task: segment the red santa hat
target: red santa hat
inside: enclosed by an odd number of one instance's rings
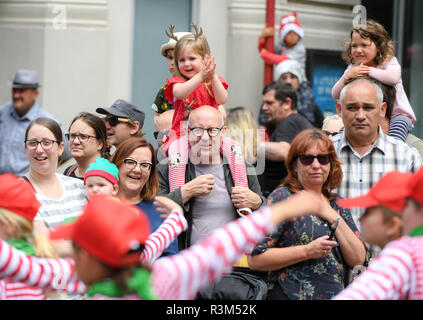
[[[291,31],[293,31],[297,33],[300,37],[301,38],[303,38],[304,34],[304,32],[297,18],[297,16],[296,12],[292,12],[283,16],[280,21],[280,39],[282,43],[284,43],[284,39],[287,33]]]

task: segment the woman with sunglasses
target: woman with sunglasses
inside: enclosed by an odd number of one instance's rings
[[[65,169],[64,174],[65,175],[83,180],[85,172],[88,168],[90,163],[93,163],[99,156],[109,160],[110,154],[110,148],[107,142],[106,126],[103,120],[99,117],[90,113],[82,112],[73,119],[69,128],[69,132],[66,136],[69,142],[69,152],[75,160],[76,164],[72,165]]]
[[[138,207],[147,214],[151,225],[151,231],[154,232],[164,220],[157,208],[154,198],[156,197],[159,185],[156,164],[156,156],[154,148],[150,143],[143,138],[138,138],[132,137],[123,142],[116,150],[112,156],[110,162],[115,164],[119,170],[119,190],[117,196],[127,200]],[[170,245],[163,254],[164,256],[176,254],[179,251],[176,239]]]
[[[281,186],[272,192],[267,199],[267,205],[282,201],[302,190],[315,191],[324,199],[324,208],[317,215],[309,215],[286,221],[279,226],[276,232],[268,236],[258,245],[254,249],[248,260],[250,268],[263,271],[269,271],[269,285],[268,300],[274,300],[287,299],[291,300],[330,299],[343,289],[347,282],[347,271],[357,265],[364,265],[367,260],[367,249],[362,241],[349,211],[338,207],[337,201],[339,197],[331,191],[341,183],[342,177],[342,170],[333,145],[328,136],[320,130],[314,129],[307,129],[298,134],[292,142],[286,161],[288,174]]]
[[[34,220],[34,229],[36,233],[48,235],[48,230],[56,227],[62,224],[69,219],[73,219],[81,214],[83,207],[87,201],[84,186],[82,181],[56,173],[60,156],[64,150],[64,144],[61,130],[59,125],[52,119],[40,117],[30,123],[26,131],[25,138],[25,148],[30,167],[28,172],[24,177],[33,187],[41,206]],[[63,257],[71,255],[72,251],[69,241],[53,241],[53,243],[59,255]]]

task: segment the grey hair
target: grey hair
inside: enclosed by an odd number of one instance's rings
[[[324,128],[328,122],[333,121],[337,121],[341,123],[343,126],[343,120],[339,115],[335,114],[328,116],[324,118],[322,128]]]
[[[220,111],[219,109],[216,109],[219,113],[221,120],[221,126],[219,127],[223,127],[224,125],[224,119],[223,115]],[[190,112],[187,123],[188,125],[189,126],[190,126],[191,120],[191,118],[192,112]]]
[[[344,97],[349,86],[353,83],[359,81],[365,81],[371,84],[376,90],[377,94],[377,98],[379,102],[380,106],[383,102],[383,92],[381,87],[376,83],[375,82],[365,78],[358,78],[354,80],[353,80],[346,85],[341,91],[339,101],[339,102],[341,105],[344,98]]]

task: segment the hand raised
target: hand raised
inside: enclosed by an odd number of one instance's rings
[[[206,55],[204,58],[202,67],[203,73],[204,71],[203,81],[211,81],[215,75],[215,69],[216,65],[214,56],[211,53],[210,55]]]
[[[156,196],[153,204],[157,207],[157,211],[164,213],[160,215],[160,217],[165,218],[170,214],[172,210],[177,210],[181,212],[182,213],[184,212],[181,206],[174,201],[166,197],[160,196]]]

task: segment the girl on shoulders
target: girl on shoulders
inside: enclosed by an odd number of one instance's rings
[[[393,43],[384,27],[380,24],[373,20],[367,20],[367,24],[364,28],[358,27],[353,27],[351,31],[351,38],[346,50],[343,55],[344,61],[349,64],[344,74],[333,87],[332,92],[332,96],[336,99],[340,99],[340,93],[346,82],[352,79],[364,76],[369,76],[389,86],[395,86],[396,94],[389,131],[389,135],[400,140],[405,141],[408,134],[412,129],[416,119],[415,115],[404,90],[401,77],[401,68],[395,56],[395,50]]]

